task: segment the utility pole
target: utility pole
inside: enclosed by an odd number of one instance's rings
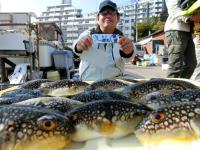
[[[139,41],[138,40],[138,30],[137,21],[137,17],[138,5],[139,4],[135,3],[135,42]]]

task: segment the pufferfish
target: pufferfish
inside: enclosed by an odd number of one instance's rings
[[[89,85],[88,83],[76,80],[62,79],[64,80],[60,80],[49,83],[42,84],[40,88],[39,89],[39,90],[47,95],[52,96],[70,96],[84,91],[85,87]]]
[[[16,105],[13,104],[9,105],[0,106],[0,150],[40,150],[38,149],[45,150],[62,150],[71,143],[71,136],[74,131],[74,128],[68,118],[64,116],[54,112],[51,110],[39,107],[34,106]]]
[[[159,92],[161,96],[162,95],[169,95],[174,93],[174,91],[181,90],[195,89],[199,89],[199,87],[187,81],[174,79],[167,79],[158,78],[138,83],[125,87],[123,91],[122,92],[123,95],[130,97],[133,102],[137,101],[138,102],[142,102],[148,94],[155,92]]]
[[[170,144],[181,143],[181,144],[188,143],[196,141],[200,139],[200,103],[198,102],[187,102],[185,103],[177,103],[172,105],[168,105],[151,112],[137,127],[134,133],[141,143],[145,145],[160,145],[168,143]]]
[[[85,141],[91,139],[100,137],[113,138],[119,138],[127,135],[133,133],[134,129],[147,113],[152,110],[147,107],[141,104],[134,104],[134,103],[122,100],[108,100],[110,101],[104,100],[100,100],[102,101],[96,101],[87,103],[80,106],[75,107],[68,111],[67,115],[73,124],[75,128],[75,132],[72,136],[72,140],[75,141]]]

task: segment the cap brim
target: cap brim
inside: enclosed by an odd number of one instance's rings
[[[105,5],[107,6],[103,6],[103,7],[99,9],[99,13],[105,8],[107,7],[112,9],[118,12],[116,8],[111,5]]]

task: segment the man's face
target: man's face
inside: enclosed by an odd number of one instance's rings
[[[110,8],[107,8],[105,9],[99,13],[98,17],[97,18],[97,22],[99,25],[101,29],[101,30],[108,31],[112,31],[116,28],[117,24],[119,21],[120,17],[118,16],[116,11]]]

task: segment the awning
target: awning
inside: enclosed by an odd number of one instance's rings
[[[138,42],[136,43],[143,45],[144,45],[151,41],[152,39],[152,37],[145,39]]]

